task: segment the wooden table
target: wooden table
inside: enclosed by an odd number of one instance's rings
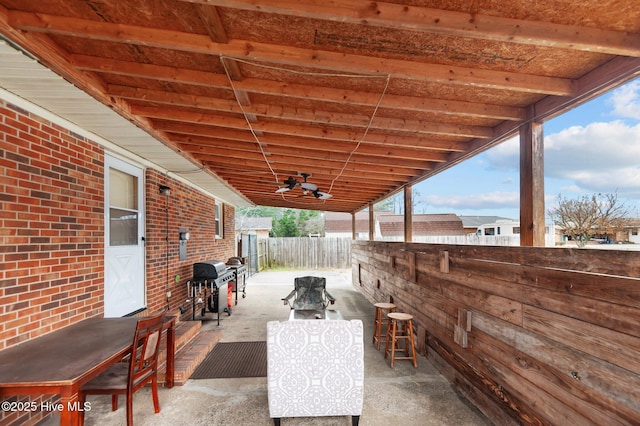
[[[62,397],[58,405],[44,407],[48,411],[60,411],[60,425],[75,426],[79,424],[81,408],[78,403],[78,391],[81,386],[119,361],[131,350],[132,341],[138,318],[129,317],[125,318],[90,318],[7,349],[0,351],[0,396],[3,400],[10,396],[19,395],[35,395],[58,394]],[[166,387],[173,387],[175,343],[175,317],[166,317],[163,329],[167,329]],[[28,410],[38,411],[43,408],[34,404]]]

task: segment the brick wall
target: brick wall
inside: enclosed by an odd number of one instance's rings
[[[103,215],[103,150],[96,144],[18,108],[0,101],[0,349],[5,348],[89,317],[102,314],[104,238]]]
[[[0,350],[90,317],[102,314],[104,241],[103,214],[104,184],[103,173],[104,153],[101,147],[67,130],[0,100]],[[0,424],[35,424],[46,413],[25,411],[0,413]],[[51,397],[24,396],[2,399],[40,404]]]
[[[223,205],[223,213],[224,239],[216,239],[214,218],[215,200],[196,190],[176,180],[168,178],[154,170],[148,170],[146,174],[147,188],[146,206],[147,210],[146,232],[147,276],[147,305],[150,310],[160,309],[167,306],[167,290],[172,293],[168,301],[170,310],[176,311],[180,305],[186,306],[187,292],[186,281],[191,278],[194,262],[215,259],[225,261],[235,253],[234,220],[234,207],[229,205]],[[191,235],[190,239],[187,243],[187,256],[185,261],[179,261],[179,231],[180,227],[187,228]],[[159,184],[171,187],[171,195],[167,196],[159,194]]]

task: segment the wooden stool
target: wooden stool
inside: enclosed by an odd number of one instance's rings
[[[374,305],[376,309],[375,314],[374,325],[374,329],[372,341],[373,344],[377,344],[377,349],[380,350],[381,342],[384,339],[386,343],[386,334],[388,331],[389,320],[384,320],[384,311],[395,312],[396,305],[392,303],[376,303]],[[382,329],[383,325],[387,325],[387,330],[385,330],[385,335],[382,334]]]
[[[413,316],[409,314],[397,312],[392,312],[387,315],[389,322],[386,340],[385,357],[387,359],[389,352],[391,355],[391,359],[390,363],[392,368],[395,360],[412,360],[414,367],[417,367],[417,361],[416,357],[414,335],[412,323]],[[406,355],[402,357],[396,356],[396,351],[404,351]],[[400,341],[404,341],[404,345],[400,345]]]

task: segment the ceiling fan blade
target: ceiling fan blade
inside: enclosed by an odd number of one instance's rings
[[[291,189],[287,186],[279,188],[274,192],[279,193],[283,193],[288,191]]]
[[[306,190],[310,191],[314,191],[318,190],[318,188],[315,184],[307,182],[304,182],[300,184],[303,189]]]
[[[324,200],[328,199],[332,197],[332,194],[327,193],[317,190],[316,189],[313,193],[313,194],[316,198]]]

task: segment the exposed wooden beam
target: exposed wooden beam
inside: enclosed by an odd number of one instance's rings
[[[206,4],[198,4],[196,8],[202,22],[212,41],[219,43],[227,43],[229,39],[216,7],[214,5]]]
[[[585,51],[627,56],[640,56],[640,34],[603,30],[592,28],[507,18],[480,14],[465,13],[424,7],[363,0],[342,0],[338,2],[329,2],[322,0],[181,0],[193,3],[203,3],[232,8],[279,14],[346,23],[442,34],[511,43]]]
[[[295,164],[301,167],[311,167],[320,164],[326,167],[339,169],[345,165],[345,170],[358,171],[362,173],[375,172],[399,176],[414,175],[418,175],[424,170],[428,170],[430,167],[413,168],[394,165],[374,164],[365,164],[353,162],[347,163],[344,161],[327,158],[312,158],[308,156],[299,156],[292,153],[290,154],[275,154],[267,155],[267,159],[270,165],[277,167],[280,164]],[[231,163],[237,163],[241,164],[250,160],[258,161],[265,160],[260,152],[252,153],[248,151],[210,149],[206,152],[189,151],[195,157],[207,161],[212,158],[221,159],[226,159]]]
[[[468,148],[468,143],[464,142],[395,135],[386,135],[370,132],[364,142],[365,146],[363,149],[366,153],[373,154],[372,150],[383,154],[385,149],[389,156],[396,152],[403,156],[403,151],[394,151],[398,148],[417,150],[415,154],[421,158],[420,150],[455,152],[465,152]],[[155,121],[154,125],[156,129],[168,133],[217,138],[232,141],[255,142],[253,135],[246,129],[234,129],[199,123],[183,123],[171,121]],[[322,149],[324,145],[329,149],[341,149],[338,144],[352,144],[354,140],[340,140],[304,135],[288,136],[290,135],[264,133],[259,139],[261,143],[288,146],[296,146],[302,142],[308,147]],[[371,146],[371,151],[366,147]]]
[[[252,124],[252,128],[261,132],[268,132],[273,133],[340,140],[359,141],[364,135],[364,126],[352,126],[348,129],[339,125],[328,125],[322,121],[318,122],[310,121],[314,126],[299,126],[287,124],[281,124],[275,121],[264,121]],[[213,114],[208,112],[200,112],[189,110],[170,109],[150,106],[132,105],[130,110],[139,116],[164,120],[177,121],[226,127],[243,130],[249,129],[246,119]],[[494,132],[490,129],[477,126],[468,126],[433,123],[422,123],[420,129],[405,128],[408,137],[429,134],[447,136],[487,138],[491,138]],[[403,130],[393,129],[387,130],[394,130],[398,137],[402,137]],[[351,130],[355,127],[361,127],[363,131]],[[381,130],[377,126],[372,130]]]
[[[455,85],[459,84],[513,91],[557,95],[570,95],[576,90],[573,80],[561,78],[427,63],[385,58],[376,58],[358,55],[241,40],[232,40],[225,44],[212,42],[208,36],[189,33],[129,25],[108,23],[44,14],[9,11],[9,23],[17,29],[82,38],[147,46],[188,52],[222,56],[281,65],[300,66],[338,72],[358,73],[421,81],[427,81]]]
[[[369,179],[373,181],[390,182],[401,182],[409,180],[421,172],[415,169],[415,173],[411,175],[404,175],[375,170],[366,170],[366,176],[363,170],[350,166],[346,167],[343,171],[341,168],[329,168],[323,164],[316,161],[314,162],[305,162],[305,164],[297,164],[294,166],[314,175],[325,175],[332,179],[339,175],[342,170],[340,181],[348,179]],[[235,159],[233,162],[219,156],[205,156],[197,157],[201,163],[212,166],[217,171],[222,171],[226,169],[243,170],[249,173],[256,173],[260,171],[266,172],[270,171],[265,161],[249,159]],[[292,175],[296,175],[299,170],[292,169],[292,163],[273,164],[279,175],[285,176]],[[281,172],[278,170],[286,170]]]
[[[263,148],[269,161],[276,158],[284,157],[299,158],[304,161],[311,160],[326,162],[336,162],[344,164],[348,161],[361,165],[365,168],[380,166],[381,167],[392,167],[395,173],[406,174],[418,169],[424,169],[428,170],[433,167],[431,161],[423,160],[416,160],[396,159],[380,156],[373,156],[357,154],[349,155],[348,153],[316,150],[309,150],[302,148],[293,149],[286,147],[274,147]],[[255,146],[251,147],[246,145],[234,147],[207,146],[184,144],[178,146],[185,151],[190,152],[194,155],[220,155],[229,158],[251,158],[258,159],[263,158],[262,154]]]
[[[196,6],[199,15],[212,41],[218,43],[228,43],[228,38],[222,22],[216,7],[207,5],[200,4]],[[223,63],[228,73],[229,78],[238,81],[242,81],[243,77],[237,62]],[[244,91],[236,91],[235,95],[238,103],[246,107],[251,104],[248,93]],[[251,114],[247,114],[246,118],[252,122],[256,122],[257,118]]]
[[[488,127],[459,124],[452,124],[422,120],[416,120],[385,117],[384,112],[379,111],[372,121],[370,116],[363,114],[352,114],[330,111],[315,110],[277,105],[255,104],[249,105],[242,109],[232,102],[213,98],[207,105],[214,111],[219,111],[239,113],[243,112],[254,117],[262,117],[311,123],[320,123],[332,125],[374,129],[401,132],[409,132],[413,134],[433,134],[452,135],[466,137],[488,138],[493,137],[493,130]],[[199,104],[181,104],[187,107],[202,108]],[[176,102],[167,102],[175,107],[182,105]],[[146,102],[155,102],[150,98],[142,98]],[[179,94],[175,100],[180,101]]]
[[[402,132],[409,132],[413,134],[436,134],[469,137],[488,138],[493,137],[493,130],[489,127],[458,124],[439,123],[420,120],[415,120],[385,117],[384,111],[379,111],[372,121],[370,116],[363,114],[350,114],[337,112],[288,107],[280,105],[255,104],[240,108],[236,102],[222,99],[200,97],[193,95],[189,96],[166,92],[137,90],[133,88],[120,88],[117,92],[129,99],[152,103],[165,103],[174,107],[180,106],[197,108],[214,111],[234,112],[239,114],[246,113],[254,117],[263,117],[293,121],[301,121],[311,123],[323,123],[332,125],[393,131]]]
[[[480,103],[446,100],[427,97],[420,97],[385,94],[380,103],[380,111],[384,115],[384,109],[420,112],[427,112],[467,117],[476,117],[500,120],[518,121],[527,118],[523,108]],[[340,105],[353,105],[374,108],[381,94],[362,91],[286,83],[281,83],[269,80],[247,78],[240,82],[234,82],[235,87],[247,92],[324,102]],[[175,72],[175,68],[135,63],[81,55],[73,55],[70,60],[78,68],[86,71],[103,72],[140,78],[153,79],[178,83],[200,85],[204,83],[199,80],[202,74],[195,74],[187,80],[181,80],[180,75]],[[142,89],[116,85],[108,85],[108,92],[112,95],[129,99],[145,99],[149,101],[216,109],[220,107],[217,98]],[[220,85],[207,84],[211,87],[229,89],[229,85],[223,79],[219,79]],[[211,84],[211,78],[205,81]]]
[[[316,139],[303,139],[295,137],[284,136],[270,137],[266,135],[260,139],[267,151],[272,151],[274,147],[279,148],[313,150],[322,152],[329,151],[339,153],[351,153],[355,147],[352,142],[331,141]],[[419,149],[363,143],[357,149],[358,155],[367,155],[377,157],[393,158],[403,161],[409,160],[428,161],[441,161],[450,154],[437,150]],[[200,146],[204,147],[211,146],[228,149],[240,149],[242,145],[256,149],[257,145],[254,139],[247,138],[241,141],[237,139],[231,140],[224,138],[212,131],[210,136],[197,136],[173,133],[167,133],[170,140],[178,145],[183,146],[187,149],[191,146]]]

